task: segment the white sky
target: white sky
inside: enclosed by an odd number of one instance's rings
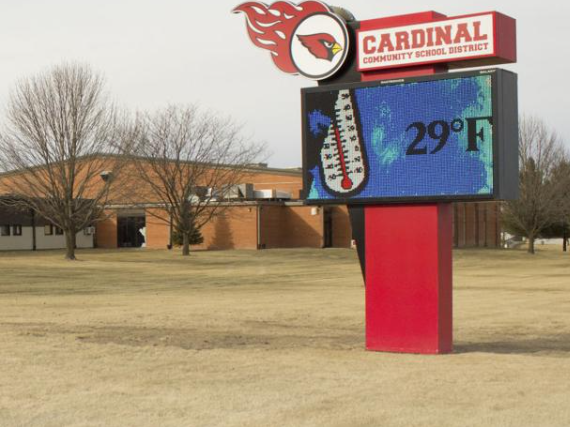
[[[245,125],[246,131],[256,139],[266,141],[271,152],[270,167],[295,167],[301,165],[300,88],[315,84],[301,77],[283,74],[273,64],[268,53],[253,46],[246,33],[244,16],[229,13],[241,1],[223,0],[199,2],[176,0],[1,0],[0,8],[0,105],[4,106],[11,86],[19,79],[64,61],[84,61],[105,74],[112,94],[118,102],[132,109],[155,109],[170,103],[192,103],[230,115]],[[519,107],[521,112],[538,114],[548,122],[570,146],[569,94],[563,79],[570,77],[570,28],[567,22],[570,11],[570,2],[559,0],[543,0],[537,3],[517,0],[473,1],[434,0],[427,2],[400,0],[391,2],[364,0],[336,0],[331,3],[348,9],[360,20],[431,10],[451,16],[496,10],[516,18],[518,27],[518,64],[503,67],[519,73]]]

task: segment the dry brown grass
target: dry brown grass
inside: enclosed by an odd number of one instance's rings
[[[187,259],[164,251],[80,251],[81,262],[71,263],[61,260],[61,253],[0,254],[0,426],[463,426],[570,426],[570,255],[541,247],[535,258],[520,251],[456,251],[455,256],[455,354],[439,357],[364,352],[363,289],[355,253],[347,250],[300,250],[200,252]]]

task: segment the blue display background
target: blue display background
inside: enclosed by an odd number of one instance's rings
[[[355,89],[356,108],[360,117],[362,136],[368,158],[369,170],[369,179],[363,190],[351,198],[385,198],[468,195],[491,195],[493,191],[493,159],[492,126],[485,121],[479,121],[477,129],[483,131],[485,142],[478,140],[479,151],[467,152],[467,122],[461,134],[452,132],[445,147],[436,154],[418,155],[406,155],[407,148],[415,138],[416,130],[405,131],[412,122],[430,123],[437,120],[443,120],[449,123],[458,118],[492,117],[492,76],[475,76],[452,79]],[[313,136],[319,136],[319,141],[324,140],[328,126],[333,118],[324,116],[320,110],[308,111],[307,125]],[[311,171],[313,182],[308,196],[308,200],[335,199],[322,184],[318,166]],[[438,144],[427,135],[419,147],[427,146],[430,152]],[[331,91],[335,96],[339,92]]]

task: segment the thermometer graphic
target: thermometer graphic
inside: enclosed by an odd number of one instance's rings
[[[350,193],[355,193],[362,188],[365,183],[367,175],[367,168],[365,154],[361,141],[353,103],[352,93],[348,90],[340,90],[335,105],[335,118],[330,125],[320,153],[324,182],[329,191],[335,194],[346,195]]]

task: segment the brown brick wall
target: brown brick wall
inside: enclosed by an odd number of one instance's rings
[[[301,206],[296,207],[285,207],[283,212],[285,220],[283,231],[282,240],[283,247],[293,248],[298,247],[304,247],[319,248],[323,247],[324,242],[323,237],[323,209],[319,208],[315,210],[316,215],[313,215],[313,207]]]
[[[344,248],[351,248],[352,232],[347,206],[331,206],[332,222],[332,239],[333,247]]]
[[[324,247],[324,207],[319,207],[317,215],[312,215],[313,208],[308,206],[287,206],[280,204],[267,204],[259,206],[238,206],[230,208],[203,228],[204,243],[193,248],[198,249],[255,249],[257,245],[257,220],[258,208],[261,218],[261,243],[265,248]],[[492,203],[454,203],[453,240],[455,247],[500,247],[499,204]],[[332,206],[326,208],[331,211],[333,226],[333,247],[350,247],[351,239],[351,226],[346,206]],[[169,242],[170,228],[168,222],[164,222],[147,212],[146,219],[147,248],[165,248]],[[97,224],[97,246],[103,248],[117,248],[117,220],[114,216]],[[161,211],[154,210],[155,215]]]
[[[112,186],[109,198],[110,203],[116,205],[142,202],[147,203],[159,202],[151,187],[141,177],[133,162],[127,162],[114,179],[115,184]],[[290,193],[294,199],[298,199],[302,188],[302,176],[299,170],[262,169],[251,169],[239,179],[240,183],[253,183],[256,190],[267,189],[274,189]],[[99,172],[114,170],[117,160],[112,157],[106,158],[102,157],[92,161],[93,167],[96,171],[83,197],[95,197],[101,190],[104,184],[100,177]],[[0,179],[0,194],[9,194],[25,188],[25,183],[19,174],[4,174]],[[80,179],[88,168],[84,167],[76,182],[81,183]],[[150,177],[156,176],[149,168],[147,172]],[[156,177],[156,182],[160,181]]]
[[[192,249],[256,249],[257,245],[257,206],[246,207],[241,206],[239,207],[233,207],[219,214],[203,227],[201,231],[204,241],[201,245],[192,245]],[[166,248],[170,241],[170,223],[159,218],[169,219],[167,215],[161,214],[161,210],[155,209],[148,209],[146,217],[147,247],[152,248]]]
[[[465,215],[465,203],[456,203],[455,206],[455,221],[456,225],[455,230],[457,234],[456,239],[456,247],[465,247],[466,238]]]
[[[251,174],[244,176],[243,181],[245,183],[254,183],[254,190],[273,189],[290,193],[293,199],[299,199],[302,188],[302,176],[294,174],[281,174],[265,172],[258,172],[260,173]]]
[[[285,216],[284,207],[281,205],[266,205],[260,206],[261,224],[261,248],[269,249],[282,247],[282,235],[284,234],[285,224]]]
[[[102,221],[96,223],[96,247],[101,248],[105,248],[110,249],[117,248],[118,244],[117,231],[117,217],[110,212],[106,212],[107,215],[113,215],[108,218]]]
[[[233,207],[216,216],[213,220],[205,225],[201,231],[204,240],[203,244],[194,246],[197,249],[257,249],[257,206],[241,206],[239,207]]]
[[[466,203],[464,212],[465,218],[465,247],[472,247],[476,246],[476,238],[475,240],[476,226],[475,209],[476,203]]]
[[[323,212],[322,208],[314,208],[318,211],[316,215],[312,215],[313,207],[301,206],[266,205],[261,208],[262,229],[261,227],[261,242],[262,246],[268,249],[273,248],[285,248],[306,247],[319,248],[323,247]]]
[[[158,201],[150,186],[142,180],[133,164],[127,164],[122,170],[120,175],[117,177],[118,183],[114,185],[111,198],[114,204],[138,202],[154,202]],[[296,199],[300,197],[300,192],[302,188],[302,177],[301,172],[292,171],[287,173],[277,170],[265,170],[261,169],[244,174],[240,179],[240,183],[253,183],[256,190],[269,189],[274,189],[291,193],[292,197]],[[149,172],[149,176],[153,176],[153,172]],[[96,185],[103,185],[97,181]]]
[[[284,211],[286,219],[286,229],[283,238],[284,247],[294,248],[301,247],[322,248],[324,243],[323,236],[323,209],[319,208],[316,215],[312,215],[312,207],[300,206],[298,207],[286,207]]]
[[[146,227],[146,245],[148,248],[159,249],[165,249],[170,242],[170,226],[168,213],[162,209],[147,209],[145,217]]]
[[[486,232],[487,246],[496,248],[500,247],[501,243],[501,236],[500,213],[500,203],[488,203],[487,206],[487,210],[486,223],[487,221]]]
[[[488,202],[484,203],[458,203],[454,204],[454,221],[453,225],[454,239],[454,246],[459,248],[464,247],[488,247],[493,248],[501,246],[500,245],[499,203],[495,202]]]

